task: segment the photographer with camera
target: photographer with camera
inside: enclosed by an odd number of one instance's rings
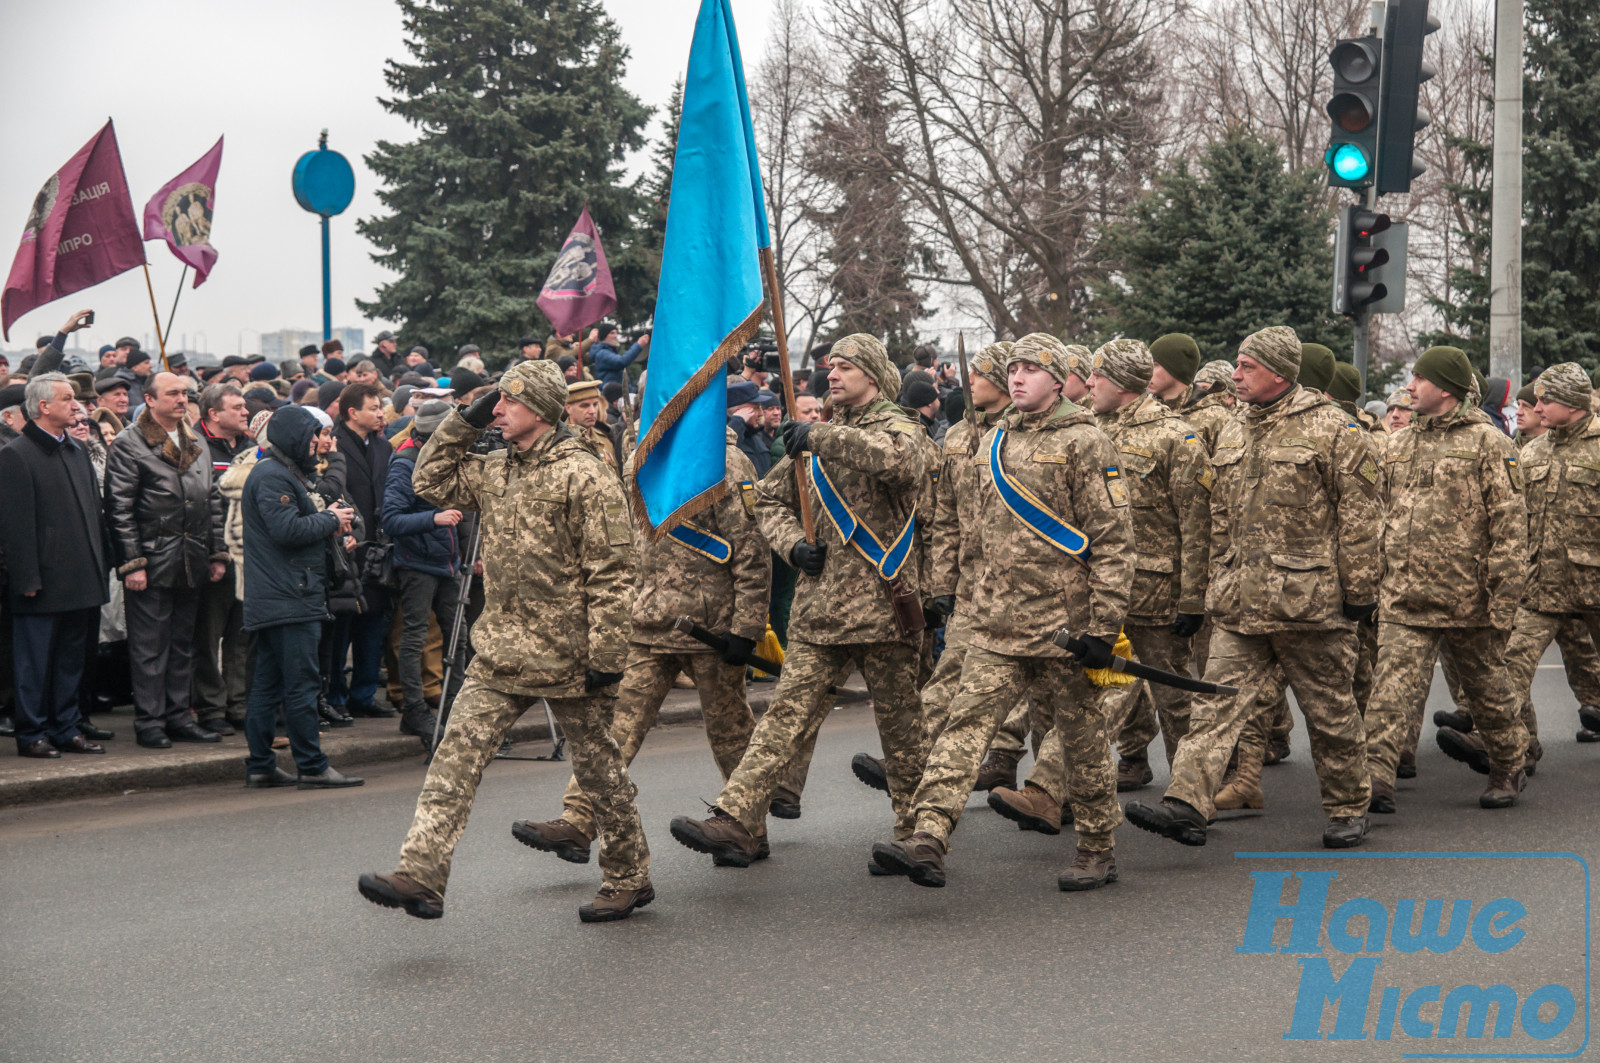
[[[619,353],[620,331],[616,325],[606,325],[594,330],[599,337],[590,349],[590,355],[595,375],[602,385],[615,382],[628,386],[627,368],[644,353],[648,350],[650,339],[649,331],[641,332],[625,353]]]

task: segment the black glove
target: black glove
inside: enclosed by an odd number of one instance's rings
[[[816,578],[822,574],[826,557],[827,544],[821,541],[811,544],[802,540],[792,548],[789,559],[792,566],[809,576]]]
[[[1374,615],[1377,609],[1377,602],[1366,605],[1354,605],[1346,601],[1342,608],[1343,615],[1346,619],[1360,623],[1367,620]]]
[[[806,421],[791,421],[783,421],[780,427],[780,433],[782,437],[786,454],[793,459],[798,459],[800,453],[806,450],[808,435],[813,423]]]
[[[1100,638],[1089,635],[1083,635],[1080,640],[1083,644],[1083,651],[1074,655],[1085,668],[1095,668],[1102,669],[1109,668],[1113,657],[1112,644]]]
[[[467,407],[460,411],[463,418],[471,425],[481,431],[489,427],[494,420],[494,409],[500,400],[501,392],[497,387],[485,393]]]
[[[1180,613],[1171,626],[1171,632],[1175,637],[1186,638],[1192,637],[1202,627],[1204,620],[1204,614],[1186,614]]]
[[[721,657],[724,663],[731,665],[745,665],[757,645],[756,641],[730,633],[724,636],[725,644]]]
[[[591,668],[586,671],[585,686],[585,693],[591,693],[618,683],[623,677],[623,673],[617,672],[604,672]]]
[[[923,606],[925,625],[930,630],[941,626],[949,616],[953,614],[955,607],[955,595],[940,595],[932,598]]]

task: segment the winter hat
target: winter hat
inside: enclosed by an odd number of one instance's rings
[[[1143,393],[1150,383],[1154,363],[1152,353],[1141,341],[1130,339],[1118,339],[1104,343],[1093,355],[1093,369],[1122,390],[1137,393]],[[1193,375],[1192,369],[1189,373],[1190,380]]]
[[[150,361],[150,354],[136,348],[127,355],[125,362],[125,367],[131,370],[134,366]]]
[[[1235,367],[1231,363],[1220,359],[1205,363],[1196,374],[1193,383],[1206,386],[1209,394],[1216,394],[1220,389],[1231,395],[1237,395],[1237,389],[1232,379],[1232,373]]]
[[[1294,330],[1287,326],[1271,326],[1250,335],[1240,344],[1239,355],[1250,357],[1269,371],[1294,383],[1300,375],[1302,359],[1302,347]]]
[[[1397,408],[1401,408],[1409,410],[1413,409],[1413,398],[1408,390],[1402,388],[1391,392],[1386,401],[1386,410]]]
[[[1526,403],[1530,405],[1536,404],[1537,398],[1534,385],[1530,383],[1519,390],[1516,396],[1517,403]]]
[[[453,408],[450,404],[440,400],[433,400],[424,404],[412,420],[412,438],[428,437],[437,429]]]
[[[1539,399],[1564,405],[1577,409],[1586,410],[1590,408],[1593,390],[1588,374],[1576,362],[1566,362],[1549,367],[1542,372],[1534,384],[1535,393]]]
[[[918,409],[939,400],[938,390],[926,373],[918,372],[914,374],[909,374],[900,394],[900,405],[914,409]]]
[[[260,444],[266,443],[265,430],[266,426],[273,414],[273,410],[261,410],[252,417],[249,423],[248,430],[249,436]]]
[[[1192,383],[1201,363],[1201,355],[1196,341],[1188,334],[1172,333],[1160,337],[1149,346],[1148,352],[1154,363],[1162,366],[1173,378],[1186,385]]]
[[[391,404],[396,414],[403,414],[410,402],[414,387],[403,383],[395,388],[391,397]]]
[[[336,380],[322,384],[317,390],[317,400],[315,406],[325,410],[332,402],[336,400],[346,385]]]
[[[323,372],[331,377],[347,371],[347,367],[345,363],[342,359],[335,357],[330,357],[325,359],[323,367]]]
[[[1464,352],[1459,348],[1447,346],[1436,346],[1430,348],[1418,357],[1413,367],[1413,376],[1426,380],[1460,400],[1465,400],[1469,391],[1473,389],[1475,383],[1472,368]]]
[[[499,382],[499,390],[511,398],[521,403],[552,425],[561,422],[567,397],[568,385],[559,367],[546,360],[529,360],[512,367],[503,374]]]
[[[882,342],[869,334],[856,333],[847,336],[835,342],[829,350],[829,359],[840,358],[853,364],[867,374],[877,384],[881,397],[888,398],[899,395],[901,379],[899,371],[892,363]]]
[[[971,370],[982,376],[1003,393],[1008,392],[1008,381],[1006,371],[1006,362],[1013,345],[1011,341],[998,341],[984,347],[970,366]]]
[[[1090,351],[1086,346],[1079,344],[1069,344],[1066,346],[1068,367],[1070,374],[1078,376],[1085,384],[1093,370],[1092,361],[1093,357]]]
[[[264,382],[272,380],[280,375],[277,367],[268,362],[263,362],[256,365],[249,370],[248,378],[252,381]]]
[[[1064,384],[1071,371],[1068,364],[1069,356],[1064,343],[1052,335],[1040,332],[1026,335],[1015,341],[1007,357],[1007,367],[1020,362],[1038,365],[1047,371],[1059,382]]]
[[[1313,343],[1301,344],[1301,363],[1298,383],[1303,387],[1325,393],[1332,382],[1336,363],[1336,359],[1332,351],[1324,345]]]
[[[315,385],[311,380],[302,378],[294,383],[290,390],[290,400],[295,404],[301,404],[304,397],[315,389]]]
[[[1335,367],[1334,374],[1327,391],[1337,402],[1357,402],[1361,391],[1361,381],[1355,366],[1349,363],[1339,362]]]

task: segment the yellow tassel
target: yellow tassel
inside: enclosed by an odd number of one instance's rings
[[[1104,669],[1086,669],[1086,674],[1093,684],[1100,687],[1122,687],[1138,682],[1137,678],[1109,668]],[[1113,654],[1131,660],[1135,660],[1132,647],[1124,632],[1120,630],[1113,648]]]
[[[769,623],[766,628],[764,636],[755,651],[758,655],[781,666],[784,660],[784,651],[775,633]],[[767,673],[755,669],[752,674],[756,677],[766,677]]]

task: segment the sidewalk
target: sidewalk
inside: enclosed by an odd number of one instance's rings
[[[96,716],[95,723],[116,732],[117,738],[103,743],[106,755],[64,755],[60,760],[34,760],[0,753],[0,808],[72,798],[233,781],[243,784],[246,742],[242,731],[215,744],[176,744],[169,750],[145,749],[134,743],[131,706]],[[398,733],[398,719],[362,718],[350,727],[321,732],[321,745],[333,765],[344,772],[364,764],[415,757],[420,764],[424,752],[419,738]],[[674,689],[669,693],[659,715],[660,725],[699,722],[699,698],[694,690]],[[547,743],[549,739],[544,714],[538,710],[530,712],[511,730],[510,738],[516,743]],[[857,673],[838,691],[837,704],[865,703],[869,700],[861,677]],[[766,711],[775,683],[751,683],[748,689],[751,707],[758,716]],[[296,770],[288,750],[280,750],[279,766],[292,774]],[[548,752],[547,746],[517,750],[523,754]]]

